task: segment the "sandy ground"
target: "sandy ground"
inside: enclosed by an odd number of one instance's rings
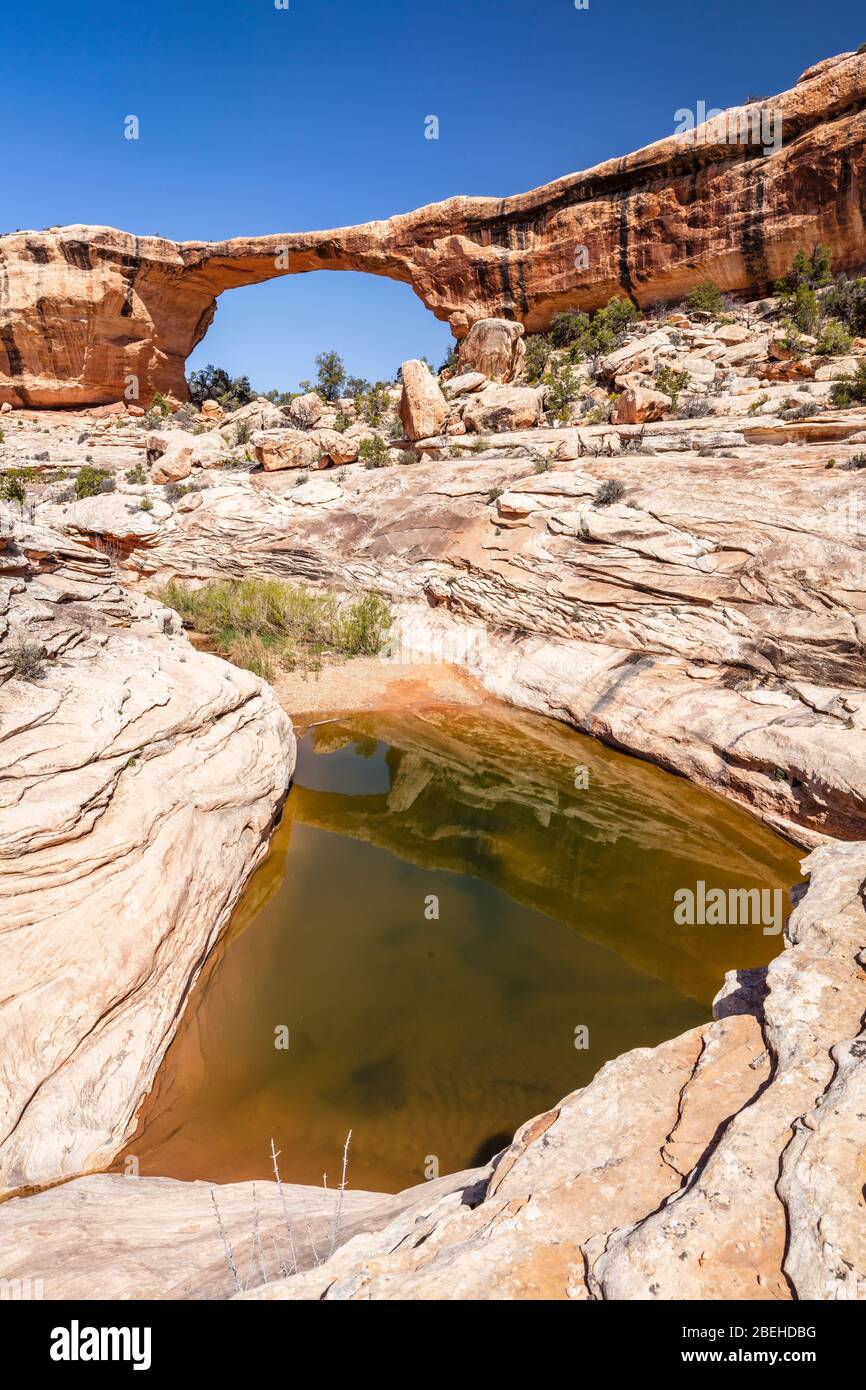
[[[448,704],[477,705],[488,703],[490,697],[469,675],[459,668],[442,663],[407,665],[381,660],[377,657],[359,657],[349,661],[327,665],[317,674],[279,672],[272,684],[281,703],[300,732],[314,723],[351,712]]]

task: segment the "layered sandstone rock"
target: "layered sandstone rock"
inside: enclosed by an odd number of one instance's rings
[[[122,1147],[172,1036],[192,983],[251,872],[263,855],[294,764],[291,727],[268,688],[250,674],[193,649],[179,631],[176,615],[119,587],[108,557],[45,529],[22,526],[6,513],[0,543],[0,701],[3,735],[0,756],[0,1036],[0,1192],[49,1183],[103,1166]],[[78,511],[118,505],[111,497],[74,505],[71,520],[96,525]]]
[[[866,55],[850,54],[815,67],[793,89],[764,102],[727,112],[688,134],[672,135],[636,152],[510,198],[453,198],[392,219],[341,229],[224,241],[179,243],[84,225],[11,233],[0,240],[0,400],[20,405],[68,405],[151,398],[156,389],[185,398],[184,361],[209,328],[221,291],[287,274],[326,269],[361,270],[408,283],[430,309],[462,339],[478,319],[502,318],[541,331],[562,308],[595,309],[615,293],[631,295],[640,305],[677,299],[710,275],[725,291],[765,291],[787,270],[797,249],[822,241],[830,246],[838,269],[858,270],[866,263],[863,193],[866,170]],[[767,151],[752,138],[763,111],[782,133],[781,146]]]

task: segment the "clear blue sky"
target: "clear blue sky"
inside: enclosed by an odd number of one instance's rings
[[[321,228],[385,217],[456,193],[507,196],[671,134],[677,107],[726,106],[785,89],[810,63],[866,42],[863,0],[789,0],[783,6],[701,5],[692,0],[595,0],[582,12],[569,0],[297,0],[279,11],[272,0],[78,0],[28,4],[7,0],[3,16],[0,98],[3,138],[0,230],[84,221],[187,240]],[[227,292],[191,367],[209,361],[249,375],[258,389],[295,387],[323,348],[340,350],[350,371],[371,378],[392,376],[402,359],[424,353],[438,363],[451,339],[407,286],[362,274],[321,272]],[[141,119],[140,141],[123,139],[123,120],[132,113]],[[424,117],[437,115],[440,140],[424,140]]]

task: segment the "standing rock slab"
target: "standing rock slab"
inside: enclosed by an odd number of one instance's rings
[[[438,383],[424,362],[413,358],[402,365],[402,378],[403,386],[399,404],[399,413],[407,439],[413,441],[438,434],[444,424],[448,414],[448,405]]]

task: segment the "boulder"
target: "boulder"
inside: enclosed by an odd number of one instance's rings
[[[310,437],[316,444],[320,452],[320,466],[325,466],[329,461],[338,466],[356,462],[359,452],[359,442],[356,436],[347,438],[346,434],[332,429],[321,428],[311,432]]]
[[[451,378],[444,383],[444,389],[450,399],[480,390],[487,382],[487,378],[480,372],[467,371]]]
[[[203,402],[201,408],[201,414],[205,419],[218,422],[224,420],[225,412],[218,402],[212,399],[208,399]]]
[[[605,377],[613,377],[624,369],[636,370],[636,360],[648,355],[652,356],[657,350],[671,347],[671,341],[669,333],[659,330],[642,337],[637,338],[603,358],[600,367],[600,374]]]
[[[159,450],[152,467],[151,478],[154,483],[161,484],[180,481],[188,476],[194,467],[205,468],[215,466],[225,458],[227,451],[225,443],[218,433],[205,433],[197,436],[181,432],[148,436],[148,458],[151,462]]]
[[[857,359],[851,356],[843,356],[821,364],[816,369],[814,373],[814,379],[821,382],[837,380],[844,376],[855,375],[858,364]]]
[[[492,381],[503,384],[514,380],[521,370],[525,355],[525,346],[523,342],[524,327],[521,323],[499,318],[489,318],[476,321],[459,347],[459,359],[462,375],[469,372],[478,373]]]
[[[320,446],[310,434],[296,430],[281,429],[255,432],[250,441],[257,461],[267,471],[302,468],[317,468],[325,466]]]
[[[463,414],[463,420],[468,432],[481,434],[512,430],[529,429],[539,424],[542,416],[544,393],[541,388],[491,385],[470,399]]]
[[[618,424],[636,424],[660,420],[673,406],[672,400],[666,395],[658,391],[640,387],[632,387],[623,392],[614,405],[611,422]]]
[[[236,442],[237,426],[246,426],[247,431],[269,430],[284,427],[287,421],[283,411],[265,398],[260,397],[226,416],[219,430],[224,440],[232,444]]]
[[[448,415],[448,407],[444,395],[426,363],[413,358],[402,365],[402,390],[399,406],[400,417],[407,438],[412,441],[433,436],[440,432]]]
[[[284,411],[294,425],[301,429],[311,429],[320,421],[324,408],[324,404],[320,396],[315,392],[309,392],[293,399]]]

